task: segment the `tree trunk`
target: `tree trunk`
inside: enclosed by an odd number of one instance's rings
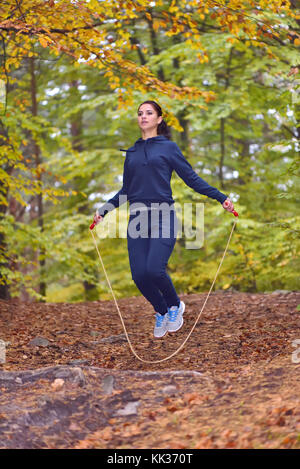
[[[220,148],[221,152],[219,166],[219,173],[220,185],[221,189],[224,189],[224,185],[223,168],[225,156],[225,119],[221,117],[220,122]]]
[[[83,126],[82,121],[82,112],[78,112],[73,118],[71,122],[71,126],[72,146],[76,151],[81,152],[84,150],[81,140],[82,130]],[[87,301],[95,299],[95,294],[97,286],[88,282],[89,281],[83,281],[84,292],[85,296],[85,300]],[[78,94],[78,87],[80,83],[77,79],[73,79],[69,84],[71,88],[74,95]],[[88,203],[84,202],[79,204],[78,213],[86,213],[89,208]],[[82,191],[80,189],[78,192]],[[76,181],[73,182],[76,184]]]
[[[7,258],[7,247],[4,233],[0,231],[0,259],[3,258],[0,261],[0,299],[6,300],[10,299],[10,291],[9,286],[6,280],[6,276],[2,274],[4,269],[9,269],[9,261]],[[8,199],[8,187],[0,180],[0,190],[3,198],[6,200]],[[5,217],[7,209],[7,205],[3,203],[4,204],[0,204],[0,220]],[[7,137],[6,132],[4,125],[0,118],[0,135]],[[6,173],[11,174],[14,167],[8,165],[6,165],[2,168]]]
[[[37,88],[35,72],[35,59],[31,56],[30,61],[31,91],[32,107],[32,115],[36,117],[38,113],[37,94]],[[39,293],[45,297],[46,293],[46,284],[44,278],[46,253],[45,249],[41,249],[39,254],[40,256],[39,264],[40,266],[40,272]],[[37,180],[41,183],[41,171],[40,173],[41,158],[40,149],[37,143],[33,139],[33,153],[35,160],[35,166],[37,170]],[[37,210],[38,224],[40,228],[41,234],[44,230],[43,215],[43,203],[42,194],[38,194],[36,200],[37,206]]]
[[[5,276],[2,275],[2,269],[8,269],[9,267],[9,263],[5,260],[6,245],[4,233],[0,232],[0,255],[4,258],[0,263],[0,299],[5,300],[11,299],[10,298],[10,296],[9,285],[7,284]],[[6,208],[4,205],[0,205],[0,220],[5,214]]]
[[[150,19],[149,17],[145,15],[145,19],[148,24],[152,49],[154,55],[158,55],[160,52],[160,50],[158,46],[157,36],[153,26],[152,16]],[[164,72],[162,67],[159,67],[158,72],[158,77],[160,80],[164,82],[165,80]],[[147,12],[151,15],[151,9]]]
[[[225,188],[224,180],[223,169],[225,158],[226,147],[225,146],[225,118],[221,118],[220,121],[220,151],[219,172],[220,186],[223,191]],[[229,54],[226,71],[225,82],[225,93],[228,88],[230,84],[230,68],[233,55],[233,47],[231,47]]]

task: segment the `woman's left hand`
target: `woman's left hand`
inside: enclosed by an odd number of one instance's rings
[[[232,202],[228,197],[223,203],[222,205],[224,209],[230,212],[233,212],[234,210],[234,206]]]

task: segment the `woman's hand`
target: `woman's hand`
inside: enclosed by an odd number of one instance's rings
[[[96,212],[96,215],[95,213],[93,221],[96,226],[101,220],[102,222],[103,218],[103,217]]]
[[[234,206],[232,202],[228,197],[223,203],[222,205],[224,209],[230,212],[233,212],[234,210]]]

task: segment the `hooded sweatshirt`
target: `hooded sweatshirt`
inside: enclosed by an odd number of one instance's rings
[[[145,139],[139,138],[131,148],[119,150],[126,152],[123,174],[123,186],[119,191],[98,210],[99,215],[104,216],[110,211],[124,203],[128,200],[130,204],[140,202],[148,206],[155,202],[161,203],[166,202],[171,205],[174,203],[170,183],[173,169],[185,183],[194,190],[199,193],[205,195],[222,203],[226,200],[227,196],[209,184],[197,175],[190,164],[183,155],[176,142],[170,140],[166,137],[162,135],[157,136]]]

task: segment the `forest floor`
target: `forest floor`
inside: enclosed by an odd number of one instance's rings
[[[0,339],[5,342],[6,348],[0,367],[0,448],[134,448],[155,449],[250,448],[300,448],[300,310],[300,292],[247,293],[215,291],[211,294],[193,334],[182,350],[170,360],[157,364],[142,363],[134,357],[127,343],[114,301],[101,301],[81,303],[26,303],[15,300],[0,302]],[[186,337],[197,318],[207,293],[180,295],[186,306],[184,327],[177,332],[158,339],[153,338],[154,313],[150,304],[141,296],[117,300],[134,348],[141,357],[147,360],[158,360],[174,352]]]

